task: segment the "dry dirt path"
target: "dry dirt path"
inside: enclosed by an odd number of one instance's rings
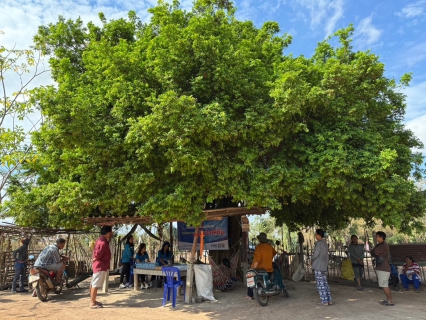
[[[217,303],[205,302],[199,304],[185,305],[180,297],[174,310],[169,303],[164,309],[162,305],[162,290],[147,290],[136,292],[129,289],[118,290],[117,285],[111,286],[109,294],[100,294],[98,300],[104,303],[104,309],[92,310],[88,308],[88,282],[84,282],[81,289],[63,291],[61,295],[51,295],[48,302],[43,303],[29,294],[12,294],[8,292],[0,291],[0,319],[55,319],[66,320],[83,319],[108,320],[131,319],[150,319],[154,320],[167,319],[187,320],[192,319],[266,319],[377,319],[426,319],[426,291],[417,294],[412,291],[406,292],[394,292],[395,307],[383,307],[377,302],[385,297],[381,289],[369,288],[362,292],[356,291],[353,287],[331,284],[331,289],[334,305],[326,307],[316,305],[319,300],[314,283],[289,283],[289,287],[295,287],[289,290],[290,298],[279,296],[271,297],[268,307],[260,307],[256,302],[244,299],[245,289],[242,285],[230,292],[215,292]]]

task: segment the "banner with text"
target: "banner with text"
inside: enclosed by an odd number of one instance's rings
[[[228,218],[224,218],[221,220],[205,220],[199,230],[204,232],[204,250],[229,250],[228,235]],[[182,222],[178,222],[178,249],[183,251],[192,249],[193,239],[194,239],[195,227],[188,226]],[[197,242],[197,251],[200,247],[200,238]]]

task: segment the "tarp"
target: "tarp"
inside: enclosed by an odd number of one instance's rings
[[[205,241],[204,250],[229,250],[228,233],[228,218],[224,218],[221,220],[205,220],[199,230],[204,232],[204,243]],[[188,226],[182,222],[178,222],[178,249],[183,251],[192,249],[193,239],[194,239],[195,227]],[[197,250],[201,249],[199,243],[197,243]]]

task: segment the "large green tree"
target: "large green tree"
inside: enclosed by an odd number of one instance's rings
[[[32,138],[38,152],[37,162],[29,164],[27,173],[37,177],[37,183],[14,185],[11,189],[11,201],[6,204],[7,210],[19,223],[73,226],[81,224],[81,218],[91,214],[136,214],[153,217],[158,222],[178,219],[197,224],[202,218],[202,210],[206,203],[225,197],[241,200],[248,206],[268,207],[279,222],[287,222],[293,227],[309,224],[340,225],[352,217],[378,218],[397,227],[406,227],[424,213],[424,197],[416,190],[411,177],[419,178],[422,156],[410,150],[422,144],[403,126],[405,98],[397,89],[408,84],[409,76],[405,76],[399,84],[384,76],[384,66],[372,52],[353,52],[350,42],[353,27],[338,32],[339,46],[334,48],[327,41],[321,42],[312,58],[286,56],[283,52],[292,39],[287,35],[279,36],[279,26],[274,22],[268,22],[258,29],[252,22],[236,20],[231,2],[198,0],[191,11],[180,10],[178,2],[171,4],[161,2],[149,11],[153,16],[148,24],[142,24],[132,11],[128,18],[108,21],[101,15],[102,27],[61,18],[56,24],[41,27],[35,39],[36,46],[51,56],[50,63],[56,86],[40,87],[33,97],[47,119],[41,130]]]

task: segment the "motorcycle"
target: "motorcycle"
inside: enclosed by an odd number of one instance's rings
[[[267,306],[269,301],[269,297],[283,293],[285,297],[289,298],[289,295],[282,278],[279,268],[276,263],[273,263],[273,272],[270,279],[268,272],[263,269],[252,269],[248,270],[246,274],[247,282],[247,287],[252,288],[256,300],[260,306]]]
[[[54,271],[50,271],[46,269],[34,267],[30,271],[29,279],[28,283],[35,287],[36,294],[40,301],[44,302],[47,301],[48,296],[49,292],[53,292],[55,294],[60,294],[62,291],[64,283],[55,281],[56,274]],[[63,279],[68,278],[65,270],[63,274]]]

